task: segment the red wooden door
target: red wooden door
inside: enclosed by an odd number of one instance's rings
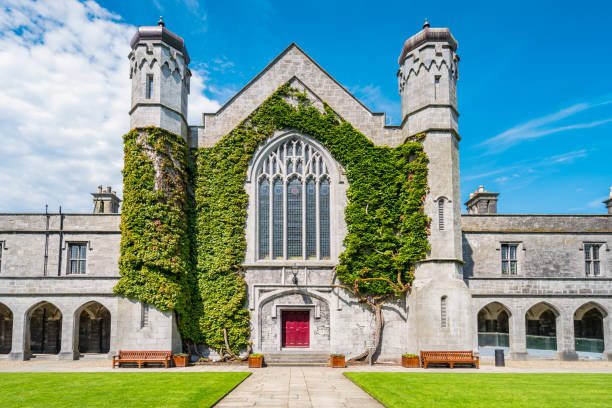
[[[309,311],[282,311],[282,347],[309,347]]]

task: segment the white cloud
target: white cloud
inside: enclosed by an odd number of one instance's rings
[[[399,100],[395,101],[391,100],[384,96],[379,86],[370,84],[363,86],[352,86],[348,88],[350,92],[356,95],[360,101],[370,108],[375,112],[383,112],[387,115],[386,120],[388,124],[399,121],[401,114],[401,104]]]
[[[190,125],[202,125],[202,113],[209,113],[218,111],[221,106],[218,101],[210,99],[204,96],[204,92],[207,88],[205,82],[207,79],[205,71],[192,69],[192,76],[190,82],[190,89],[188,115],[188,121]]]
[[[79,2],[75,0],[42,0],[36,1],[4,0],[0,12],[0,124],[0,211],[42,211],[46,202],[53,211],[61,204],[66,211],[91,212],[91,193],[99,184],[110,185],[120,192],[123,160],[121,136],[129,130],[130,82],[128,68],[129,41],[136,28],[121,21],[120,17],[101,7],[93,1]],[[219,104],[203,96],[204,78],[195,71],[192,83],[190,102],[193,112],[213,110]]]
[[[544,158],[539,158],[520,161],[513,165],[482,173],[468,175],[462,178],[463,181],[481,180],[493,176],[500,174],[506,174],[493,180],[502,184],[514,179],[520,178],[529,175],[535,175],[540,169],[549,168],[560,165],[570,164],[577,160],[588,156],[588,152],[585,148],[579,150],[571,151],[558,155],[549,156]]]
[[[578,114],[587,110],[607,105],[612,103],[612,100],[598,103],[581,103],[529,121],[515,126],[479,144],[478,146],[487,146],[491,151],[499,152],[504,150],[523,141],[538,138],[552,134],[570,130],[576,130],[596,127],[612,122],[612,118],[606,118],[592,121],[561,126],[551,126],[560,121]]]

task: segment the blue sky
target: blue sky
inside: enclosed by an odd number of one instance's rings
[[[293,41],[374,111],[385,111],[393,125],[401,120],[396,76],[397,60],[404,40],[419,31],[426,16],[434,27],[449,27],[459,44],[460,61],[458,91],[460,117],[462,201],[482,183],[488,191],[500,192],[500,213],[602,213],[612,180],[610,160],[612,149],[612,48],[609,41],[612,18],[612,3],[607,1],[571,2],[560,1],[502,2],[373,2],[203,1],[188,0],[110,1],[42,0],[38,2],[0,0],[0,76],[18,78],[0,92],[0,132],[7,141],[0,148],[0,211],[37,211],[63,203],[66,210],[90,212],[90,193],[99,184],[111,183],[120,190],[121,136],[128,127],[129,79],[127,75],[127,43],[136,25],[153,25],[162,14],[167,28],[185,38],[195,75],[190,100],[190,119],[195,121],[200,110],[215,111]]]

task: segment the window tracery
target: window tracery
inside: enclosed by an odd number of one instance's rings
[[[327,164],[318,148],[302,139],[292,138],[281,143],[272,150],[260,161],[256,172],[257,178],[257,226],[258,259],[291,260],[320,260],[330,259],[330,178]]]

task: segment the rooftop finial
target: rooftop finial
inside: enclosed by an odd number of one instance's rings
[[[163,22],[163,18],[164,17],[160,16],[158,23],[159,26],[164,27],[165,25],[164,20]]]
[[[424,23],[423,25],[423,29],[427,29],[430,28],[430,23],[429,23],[427,18],[426,18]]]

